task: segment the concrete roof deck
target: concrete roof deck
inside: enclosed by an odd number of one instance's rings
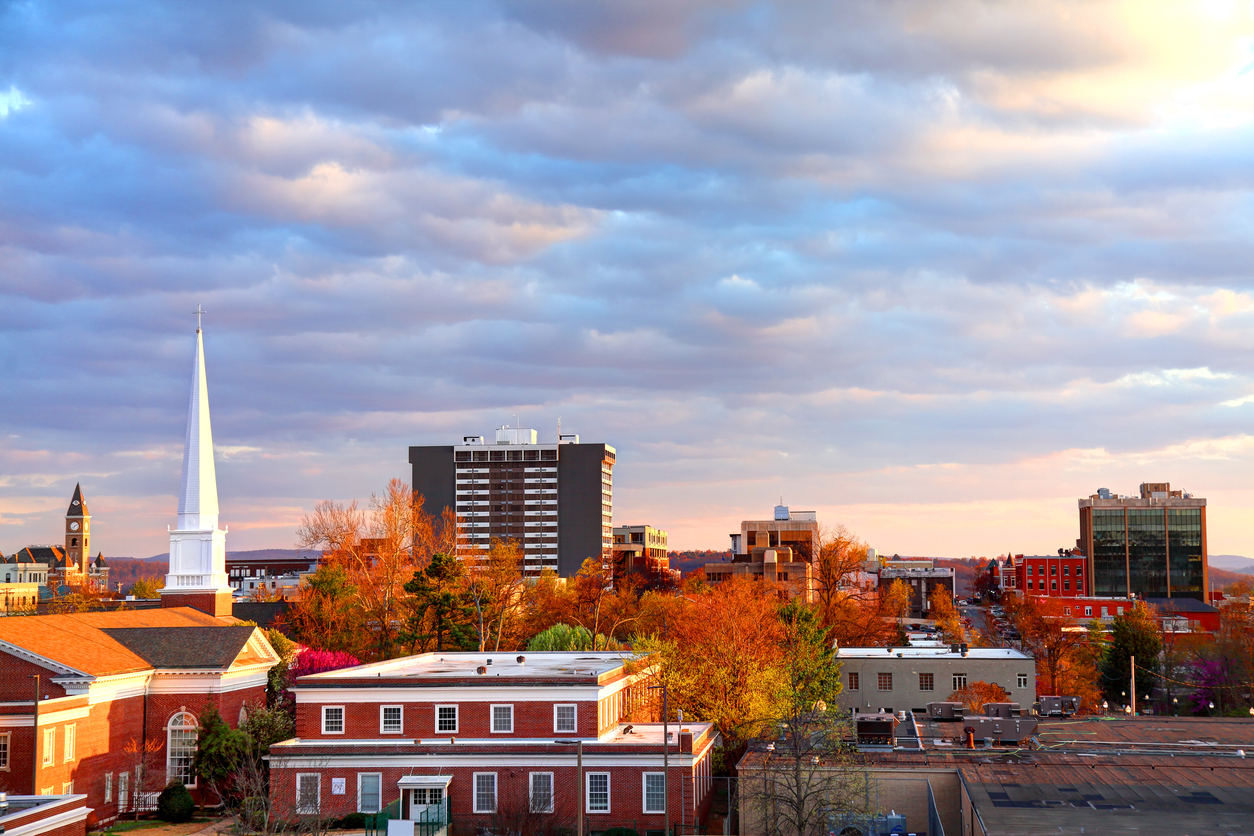
[[[300,677],[300,684],[313,686],[352,680],[462,680],[507,678],[511,681],[570,677],[597,678],[617,673],[636,657],[631,651],[615,652],[588,652],[575,651],[526,653],[433,652]],[[486,674],[478,674],[479,667],[485,668]]]
[[[940,658],[959,659],[964,657],[951,651],[948,644],[937,647],[930,646],[890,647],[841,647],[837,649],[837,658],[874,658],[885,659],[898,657],[918,659],[925,658]],[[966,658],[980,660],[1022,660],[1033,658],[1021,651],[1011,648],[985,648],[969,647]]]

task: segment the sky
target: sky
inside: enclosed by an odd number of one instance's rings
[[[60,540],[68,498],[81,481],[93,519],[94,547],[112,556],[161,554],[174,521],[198,304],[202,307],[221,505],[231,550],[293,546],[299,519],[320,500],[365,499],[408,471],[408,445],[447,444],[517,422],[554,441],[557,428],[615,446],[614,522],[666,528],[672,548],[724,548],[740,520],[768,518],[779,500],[845,526],[883,553],[959,556],[1051,552],[1078,537],[1076,501],[1101,487],[1133,495],[1141,481],[1166,481],[1208,499],[1210,552],[1254,555],[1254,6],[1250,2],[911,0],[424,2],[27,2],[0,2],[0,552]]]

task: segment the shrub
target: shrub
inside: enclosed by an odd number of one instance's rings
[[[172,782],[159,794],[157,805],[159,819],[173,823],[181,823],[190,820],[194,812],[195,804],[191,794],[181,781]]]
[[[346,830],[364,830],[365,826],[365,814],[358,812],[354,812],[346,815],[338,821],[338,828]]]
[[[631,828],[621,827],[616,827],[605,830],[602,836],[637,836],[637,832]]]

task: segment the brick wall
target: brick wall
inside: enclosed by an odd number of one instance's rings
[[[555,732],[554,701],[509,702],[449,702],[366,703],[302,702],[296,706],[296,735],[303,739],[376,739],[390,737],[381,733],[380,706],[386,704],[399,704],[403,706],[403,731],[398,737],[403,739],[448,737],[471,738],[550,738],[557,734],[593,737],[597,736],[597,703],[593,701],[576,702],[577,733]],[[343,705],[345,721],[345,734],[322,734],[322,708],[328,705]],[[491,708],[493,704],[513,704],[513,734],[491,732]],[[435,706],[458,705],[458,729],[456,734],[436,731]]]

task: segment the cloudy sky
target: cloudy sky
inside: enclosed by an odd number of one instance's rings
[[[173,521],[198,303],[202,304],[223,516],[232,549],[292,546],[294,526],[317,500],[365,497],[407,470],[407,445],[445,443],[517,420],[551,440],[557,428],[616,446],[615,521],[666,527],[676,548],[724,548],[740,519],[764,517],[779,499],[848,526],[884,552],[961,556],[1053,551],[1078,536],[1076,499],[1101,487],[1132,494],[1141,480],[1167,480],[1210,500],[1210,551],[1254,555],[1254,17],[1251,2],[912,0],[425,2],[27,2],[0,4],[0,551],[61,539],[61,519],[76,481],[84,483],[99,549],[118,556],[162,553]]]

